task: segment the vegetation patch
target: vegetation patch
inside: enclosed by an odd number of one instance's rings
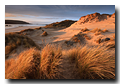
[[[105,48],[87,48],[86,46],[82,48],[77,48],[71,49],[71,51],[66,55],[70,56],[72,62],[75,62],[76,70],[76,77],[79,79],[115,79],[115,55],[113,56],[108,53]]]
[[[35,43],[33,40],[26,36],[15,33],[6,33],[5,36],[5,55],[6,55],[10,54],[13,50],[17,48],[17,47],[22,45],[26,48],[37,47],[35,48],[40,49]]]

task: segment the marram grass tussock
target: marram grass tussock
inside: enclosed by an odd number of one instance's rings
[[[114,51],[110,52],[106,50],[108,49],[104,47],[94,47],[90,48],[86,46],[84,47],[79,47],[71,48],[70,50],[63,50],[59,47],[54,45],[46,45],[42,50],[38,50],[34,48],[30,48],[30,49],[20,53],[18,57],[15,59],[9,59],[5,61],[5,78],[8,79],[67,79],[63,73],[65,70],[64,66],[63,65],[63,59],[65,56],[69,59],[65,60],[71,62],[68,64],[72,64],[76,66],[74,68],[77,70],[73,71],[75,74],[73,74],[75,78],[73,79],[115,79],[115,53]],[[64,51],[64,53],[62,52]],[[69,73],[68,71],[67,73]]]

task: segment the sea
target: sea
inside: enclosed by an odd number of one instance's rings
[[[48,24],[5,24],[5,29],[9,29],[14,28],[27,26],[37,26],[42,27]]]

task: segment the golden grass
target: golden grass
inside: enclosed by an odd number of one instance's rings
[[[35,79],[39,77],[39,70],[37,69],[40,69],[36,67],[40,65],[39,64],[40,60],[39,61],[40,56],[40,52],[34,49],[30,49],[28,50],[23,52],[19,54],[19,56],[15,59],[10,59],[5,61],[5,79],[23,79],[23,78],[27,79],[25,78],[30,79],[28,78],[33,79],[31,78]]]
[[[33,29],[38,30],[42,28],[43,27],[40,27],[36,28]]]
[[[41,52],[41,61],[40,68],[41,72],[40,76],[41,74],[41,79],[60,79],[62,77],[63,79],[61,72],[62,74],[62,70],[63,71],[61,67],[62,67],[61,62],[62,64],[62,57],[61,59],[62,54],[61,49],[58,47],[50,45],[46,45],[46,47],[44,47],[44,48]]]
[[[45,31],[40,35],[45,36],[47,36],[49,34]]]
[[[99,31],[95,32],[94,36],[95,35],[96,36],[101,34],[101,32],[97,32]]]
[[[107,29],[103,29],[105,30],[102,30],[102,33],[109,32]]]
[[[80,30],[83,32],[89,31],[90,30],[85,27],[85,28]]]
[[[91,32],[96,33],[96,32],[101,33],[110,32],[106,29],[102,30],[100,28],[96,28],[92,30],[91,31]],[[99,35],[99,34],[98,33],[98,35]]]
[[[101,42],[101,38],[100,38],[96,40],[97,41],[95,42],[100,44]]]
[[[103,48],[97,47],[99,48],[94,47],[90,48],[86,46],[84,47],[76,47],[69,50],[65,53],[63,54],[64,49],[63,51],[59,46],[53,45],[47,45],[40,51],[33,49],[35,48],[30,48],[30,49],[23,52],[19,54],[19,56],[15,59],[10,59],[5,61],[5,78],[8,79],[63,79],[65,78],[63,74],[61,74],[65,71],[63,65],[63,60],[62,56],[70,57],[67,59],[70,60],[70,64],[75,64],[75,67],[72,67],[76,69],[76,70],[73,75],[78,79],[115,79],[115,52],[109,52],[107,49],[109,48],[101,47]]]
[[[90,40],[91,38],[86,35],[85,36],[84,35],[85,39]]]
[[[74,37],[73,40],[75,42],[79,42],[81,41],[77,38],[79,37]]]
[[[101,32],[102,30],[98,28],[96,28],[92,30],[90,31],[94,33],[97,32]]]
[[[58,47],[57,49],[56,46],[48,45],[47,46],[43,48],[41,52],[32,48],[21,53],[19,55],[16,59],[10,59],[5,61],[5,78],[8,79],[24,79],[22,78],[27,79],[58,79],[63,78],[62,75],[62,67],[61,62],[62,64],[62,57],[61,59],[62,54],[61,49]]]
[[[81,48],[77,48],[71,49],[68,55],[72,58],[70,59],[75,62],[76,67],[77,71],[76,73],[77,73],[80,79],[115,79],[115,56],[116,55],[112,56],[105,50],[107,49],[101,48],[90,48],[85,47]]]
[[[21,30],[20,33],[31,31],[34,31],[34,29],[23,29],[25,30]]]

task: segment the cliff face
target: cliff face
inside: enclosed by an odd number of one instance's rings
[[[23,22],[25,21],[13,20],[5,20],[5,24],[29,24],[31,23]]]
[[[55,28],[59,27],[63,28],[68,27],[72,24],[76,22],[77,21],[67,20],[63,20],[65,21],[57,22],[50,24],[46,25],[45,28]]]
[[[84,16],[81,17],[78,22],[80,23],[78,24],[83,24],[89,22],[89,23],[93,22],[97,22],[101,21],[106,20],[110,17],[115,17],[115,13],[111,15],[107,14],[102,14],[102,15],[99,13],[95,13],[91,14]]]

